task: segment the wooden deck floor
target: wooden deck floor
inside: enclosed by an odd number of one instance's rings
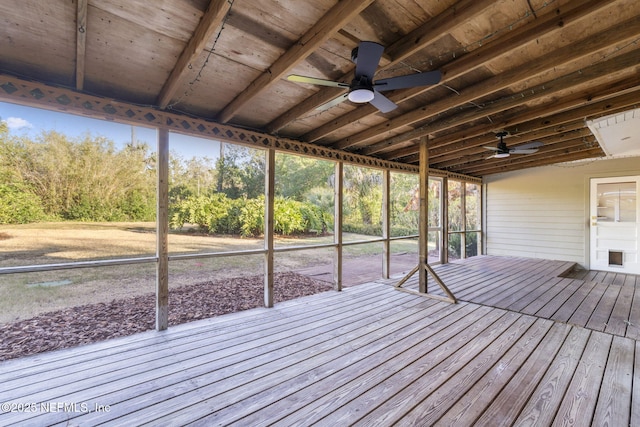
[[[439,266],[435,270],[458,299],[465,301],[536,316],[636,340],[640,340],[640,277],[621,273],[590,271],[572,271],[574,264],[566,262],[542,260],[482,256]],[[444,296],[436,282],[430,278],[427,292]],[[402,287],[417,290],[417,275]],[[394,284],[397,278],[380,282]]]
[[[640,323],[640,284],[634,275],[618,279],[591,273],[581,278],[556,277],[569,265],[551,261],[482,257],[436,268],[462,302],[451,304],[396,290],[382,282],[361,285],[278,304],[274,309],[256,309],[114,340],[0,363],[0,425],[97,425],[272,425],[382,426],[389,425],[575,425],[640,425],[640,347],[634,338],[634,322]],[[625,332],[614,320],[625,318]]]

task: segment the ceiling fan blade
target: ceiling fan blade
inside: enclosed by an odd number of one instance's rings
[[[486,160],[489,160],[497,157],[496,156],[495,154],[493,155],[492,155],[486,158]]]
[[[355,74],[356,78],[360,76],[366,76],[370,82],[372,81],[385,47],[375,42],[364,41],[359,44],[355,61],[356,61],[356,67]]]
[[[348,99],[348,94],[346,93],[344,94],[339,96],[328,102],[317,107],[316,110],[321,111],[325,111],[343,102]]]
[[[512,148],[514,149],[510,149],[509,152],[511,154],[533,154],[539,151],[538,149],[528,149]]]
[[[402,89],[416,87],[432,85],[439,83],[442,76],[441,71],[437,70],[428,72],[411,74],[407,75],[394,77],[378,80],[374,83],[375,89],[382,91]]]
[[[374,98],[369,102],[375,107],[383,113],[389,112],[397,108],[396,104],[388,98],[378,92],[374,90]]]
[[[297,75],[292,74],[287,77],[287,80],[296,82],[333,87],[340,87],[349,88],[349,84],[338,82],[322,79],[310,77]]]
[[[497,151],[499,151],[499,148],[495,147],[488,146],[484,146],[482,147],[488,150]]]
[[[543,143],[539,141],[534,141],[527,143],[523,144],[513,147],[512,149],[516,150],[531,149],[538,148],[544,145],[543,144]]]

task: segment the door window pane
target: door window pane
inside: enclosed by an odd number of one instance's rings
[[[636,199],[637,195],[636,184],[633,182],[621,182],[619,183],[606,183],[598,184],[597,189],[598,196],[597,215],[599,221],[612,222],[636,222]]]

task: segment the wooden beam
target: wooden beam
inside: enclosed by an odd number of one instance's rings
[[[266,251],[264,264],[264,303],[265,307],[273,307],[274,301],[274,224],[275,176],[275,149],[267,149],[266,154],[265,183],[265,205],[264,228],[264,247]]]
[[[379,66],[377,73],[396,65],[413,54],[434,42],[444,34],[460,25],[487,7],[491,6],[494,2],[490,0],[464,0],[450,7],[440,14],[392,44],[385,49],[385,56],[390,57],[388,62]],[[324,88],[271,122],[267,127],[267,132],[274,133],[284,127],[292,121],[305,114],[318,106],[330,101],[345,91],[329,88]],[[377,113],[377,109],[365,104],[347,115],[359,114],[360,118]],[[349,120],[342,118],[337,118],[332,127],[341,127],[360,119]],[[312,136],[316,133],[313,131],[304,136],[300,139],[311,142],[321,138]],[[353,78],[353,70],[343,76],[338,80],[350,82]]]
[[[232,2],[225,0],[211,0],[192,36],[181,54],[158,96],[157,103],[160,108],[166,108],[174,96],[179,84],[186,73],[190,64],[202,51],[205,45],[220,27],[232,5]]]
[[[594,93],[577,93],[575,97],[565,98],[563,103],[553,99],[521,114],[517,112],[501,117],[499,121],[486,125],[466,127],[462,130],[435,138],[430,153],[435,153],[436,160],[432,165],[437,168],[451,169],[455,166],[439,159],[460,159],[473,145],[482,146],[495,142],[493,134],[489,139],[486,133],[494,133],[496,129],[507,129],[513,134],[531,140],[553,134],[579,128],[586,128],[585,118],[597,118],[635,107],[638,103],[638,92],[640,92],[640,77],[635,77],[622,81],[612,87],[610,82],[594,88]],[[418,162],[417,146],[399,149],[385,154],[388,159],[402,159],[408,163]],[[610,94],[611,89],[615,96]]]
[[[636,16],[610,29],[603,31],[588,38],[558,49],[541,58],[537,58],[514,68],[460,90],[458,94],[444,98],[429,105],[415,109],[405,114],[370,127],[366,130],[346,138],[333,146],[343,149],[364,145],[368,140],[422,120],[426,120],[451,109],[487,96],[520,82],[525,82],[535,76],[581,58],[622,42],[634,39],[640,34],[640,16]]]
[[[601,62],[561,77],[547,81],[530,88],[520,96],[509,96],[492,102],[480,108],[456,114],[454,118],[447,118],[429,123],[390,138],[378,143],[372,144],[359,151],[363,155],[373,155],[408,141],[428,134],[430,135],[487,117],[491,117],[496,121],[496,115],[505,111],[522,122],[537,116],[535,111],[525,111],[509,112],[515,107],[538,100],[550,99],[548,107],[556,112],[561,108],[567,108],[567,102],[577,106],[594,98],[599,89],[608,95],[612,90],[611,83],[612,75],[627,70],[632,74],[637,66],[638,51],[632,51],[605,62]],[[568,97],[563,97],[563,102],[559,103],[553,95],[564,92],[571,87],[584,86],[591,83],[588,94],[579,92]],[[633,82],[628,79],[623,80],[627,86],[638,81],[637,76]],[[596,85],[603,81],[602,88]],[[537,106],[536,111],[541,109]]]
[[[464,74],[474,70],[483,64],[519,47],[523,44],[530,42],[541,36],[564,27],[591,13],[596,12],[607,5],[611,0],[604,1],[592,0],[586,2],[582,0],[575,0],[558,8],[559,13],[551,13],[535,20],[530,24],[515,30],[503,37],[487,40],[483,46],[441,67],[443,74],[442,83],[446,83]],[[365,106],[348,113],[324,125],[313,130],[302,136],[303,140],[310,142],[318,140],[334,132],[344,126],[363,119],[369,115],[377,113],[376,108]],[[395,102],[399,103],[432,89],[432,87],[419,88],[397,91],[388,96]],[[395,43],[404,44],[415,40],[408,36]],[[440,32],[447,33],[451,30],[445,26],[444,30],[440,28],[435,29],[434,33]],[[430,42],[430,38],[420,38],[419,46],[424,47],[423,41]],[[456,4],[451,9],[455,10],[460,5]],[[424,25],[429,26],[431,20]],[[304,112],[299,112],[300,116]]]
[[[383,182],[382,205],[382,234],[383,240],[382,275],[383,278],[388,279],[390,275],[391,244],[390,240],[391,232],[391,196],[390,194],[391,190],[390,185],[391,187],[390,170],[383,170],[382,173]]]
[[[428,185],[429,175],[428,173],[429,159],[428,137],[422,137],[419,144],[419,149],[420,159],[419,164],[420,168],[419,181],[419,264],[419,293],[427,293],[428,289],[427,282],[428,280],[427,271],[423,266],[428,264],[428,208],[429,204],[428,195]]]
[[[337,31],[371,4],[375,0],[343,0],[339,2],[314,24],[312,28],[306,33],[298,41],[230,103],[224,108],[218,116],[218,121],[225,124],[232,119],[244,105],[248,103],[251,99],[280,79],[292,68],[311,54]]]
[[[87,17],[88,0],[78,0],[77,7],[76,30],[76,59],[75,78],[76,82],[75,86],[77,91],[82,91],[84,86],[86,50]]]
[[[334,243],[335,245],[333,265],[334,268],[333,273],[334,288],[337,292],[342,290],[343,264],[343,244],[343,235],[342,231],[343,225],[343,200],[344,166],[343,162],[336,162],[334,170]]]
[[[157,172],[157,196],[156,255],[158,259],[156,271],[156,329],[160,331],[168,329],[168,310],[169,296],[168,255],[169,211],[169,135],[168,129],[160,128],[158,131],[158,149]]]

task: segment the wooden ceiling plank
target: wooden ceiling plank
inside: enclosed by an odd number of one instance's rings
[[[87,12],[88,0],[78,0],[77,6],[76,29],[76,57],[75,80],[75,84],[76,90],[82,91],[84,87],[86,53]]]
[[[280,79],[293,67],[308,56],[350,20],[371,4],[375,0],[344,0],[339,2],[331,9],[299,40],[277,60],[273,63],[271,67],[256,79],[241,93],[218,114],[218,121],[225,124],[234,117],[242,107],[254,97]]]
[[[455,159],[444,161],[434,159],[430,164],[431,167],[446,170],[451,168],[455,170],[464,168],[466,165],[484,160],[492,153],[481,146],[477,146],[465,151],[463,156],[458,155]],[[565,144],[577,138],[584,138],[588,137],[593,138],[593,134],[582,124],[582,128],[570,131],[560,133],[554,132],[551,136],[544,138],[538,138],[534,139],[544,143],[544,153],[555,148],[559,149],[564,148]],[[509,138],[505,140],[508,147],[512,148],[527,142],[533,141],[533,139],[527,138],[523,141],[516,138]],[[497,138],[483,144],[487,146],[496,146]]]
[[[577,120],[593,119],[631,108],[635,108],[638,104],[638,95],[640,91],[640,85],[628,89],[622,94],[607,97],[597,98],[585,105],[583,100],[570,109],[560,108],[560,112],[551,110],[548,105],[544,105],[535,110],[528,112],[536,117],[526,122],[505,121],[491,125],[491,129],[503,129],[508,128],[513,134],[525,134],[529,132],[540,131],[547,128],[555,128]],[[389,154],[384,159],[402,159],[409,163],[417,163],[417,147],[408,147]],[[432,141],[434,149],[441,148],[437,140]],[[458,149],[462,150],[467,147],[461,145]],[[447,150],[453,150],[450,146]]]
[[[553,156],[545,161],[534,162],[530,162],[527,164],[512,164],[497,166],[492,169],[486,169],[482,172],[482,176],[486,176],[501,173],[510,172],[526,168],[541,167],[576,161],[603,158],[606,156],[599,147],[570,153],[569,154]],[[478,173],[474,176],[480,176]]]
[[[522,97],[509,97],[491,104],[481,109],[471,110],[465,113],[461,113],[452,118],[446,118],[442,120],[429,123],[381,142],[366,147],[359,152],[366,155],[372,155],[398,144],[429,134],[441,131],[507,110],[521,104],[543,98],[548,98],[561,91],[593,81],[597,81],[610,74],[627,69],[636,70],[639,51],[633,51],[594,65],[581,70],[541,84],[529,89]],[[525,120],[534,113],[519,113],[520,118]],[[610,83],[608,84],[609,92],[611,91]]]
[[[483,64],[509,52],[547,33],[557,30],[605,7],[611,0],[604,1],[592,0],[586,3],[582,0],[575,0],[562,7],[562,11],[557,14],[546,15],[530,24],[515,30],[504,37],[498,38],[494,42],[490,39],[481,47],[468,54],[457,59],[441,67],[443,74],[442,84],[452,80],[477,68]],[[364,107],[351,112],[339,119],[319,127],[301,137],[305,141],[314,142],[328,135],[349,124],[362,119],[368,115],[377,113],[377,109]],[[389,95],[391,100],[398,103],[431,89],[432,87],[402,90]]]
[[[418,121],[428,119],[453,108],[458,107],[506,88],[514,84],[526,81],[536,75],[576,60],[619,43],[632,39],[640,34],[640,16],[636,16],[614,27],[587,38],[558,49],[542,58],[535,59],[498,75],[458,91],[458,94],[445,98],[428,106],[424,106],[379,124],[349,137],[333,146],[342,149],[360,146],[370,139],[402,127],[410,125]]]
[[[563,97],[561,102],[553,99],[525,112],[513,112],[487,125],[470,127],[445,135],[439,135],[434,138],[432,149],[438,157],[451,154],[453,155],[469,147],[466,143],[471,138],[489,133],[493,134],[498,130],[505,130],[514,135],[539,135],[549,131],[549,127],[538,128],[539,124],[538,119],[560,114],[566,114],[571,111],[575,111],[575,117],[567,114],[565,122],[553,127],[554,132],[563,131],[574,124],[574,120],[579,121],[584,128],[584,114],[591,114],[583,108],[599,102],[615,99],[619,101],[624,94],[637,92],[640,87],[640,76],[637,75],[617,82],[613,85],[607,84],[592,87],[586,92],[577,93],[569,97]],[[614,109],[626,109],[634,97],[630,97],[622,102],[609,105]],[[528,129],[521,127],[533,122],[536,126]]]
[[[514,30],[499,38],[493,43],[489,42],[454,61],[441,67],[444,78],[449,79],[456,77],[475,69],[487,62],[510,52],[515,48],[520,47],[535,40],[540,37],[574,24],[581,19],[593,13],[597,13],[616,0],[574,0],[569,3],[556,7],[556,13],[546,14],[526,25]]]
[[[187,72],[189,66],[200,54],[203,50],[206,44],[220,27],[231,7],[232,3],[227,0],[211,0],[207,8],[193,34],[177,61],[173,69],[160,92],[157,98],[157,103],[160,108],[164,109],[169,105],[177,90],[182,79]]]
[[[464,141],[465,145],[465,149],[459,149],[451,153],[447,152],[434,160],[433,164],[442,165],[441,168],[452,168],[467,162],[471,158],[487,153],[483,146],[494,146],[497,142],[496,134],[490,135],[486,134],[481,136]],[[586,128],[583,120],[576,120],[576,121],[563,125],[562,129],[554,128],[547,128],[531,134],[519,135],[512,137],[508,137],[506,141],[510,146],[516,146],[527,142],[545,139],[545,141],[556,141],[553,139],[548,139],[575,132],[579,132],[587,135],[591,132]]]
[[[557,147],[552,147],[547,151],[537,153],[530,155],[512,155],[505,159],[493,159],[477,161],[459,169],[466,171],[465,174],[478,175],[485,175],[487,170],[504,169],[510,167],[522,168],[523,164],[527,167],[535,167],[545,165],[552,163],[558,163],[560,158],[575,155],[578,153],[588,152],[600,155],[604,154],[593,137],[590,139],[580,138],[567,141]]]
[[[377,71],[382,71],[393,66],[432,43],[445,33],[460,25],[494,3],[492,0],[464,0],[455,4],[442,13],[411,32],[386,48],[385,55],[389,57],[389,61],[379,67]],[[267,131],[276,132],[294,120],[310,111],[314,108],[327,102],[339,95],[342,91],[338,91],[326,88],[317,93],[281,116],[268,125]],[[366,116],[377,113],[377,109],[366,104],[350,114],[361,116],[342,123],[349,124]],[[352,72],[342,77],[340,81],[349,81],[354,77]],[[312,142],[320,138],[309,138],[305,135],[300,139]],[[334,124],[335,129],[345,125]]]
[[[482,0],[463,0],[453,5],[427,22],[392,44],[385,49],[386,53],[392,58],[391,63],[386,66],[389,67],[396,65],[435,41],[445,33],[452,31],[486,9],[493,5],[496,1]]]

